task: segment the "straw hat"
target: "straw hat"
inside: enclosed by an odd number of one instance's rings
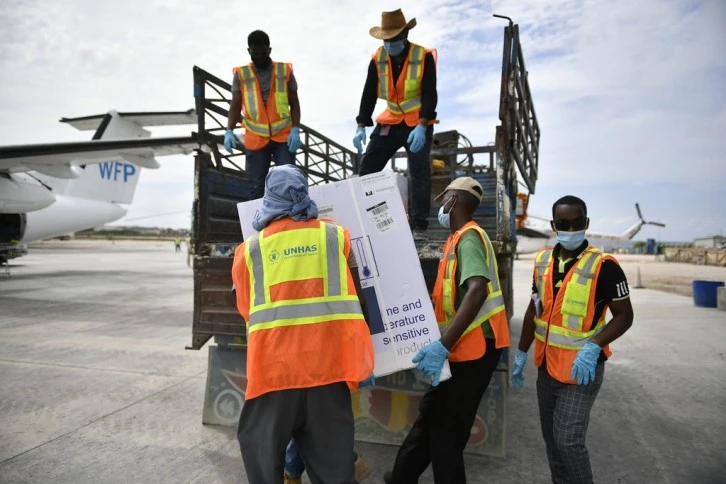
[[[414,18],[407,22],[400,8],[396,10],[391,12],[382,12],[381,17],[381,26],[372,27],[369,32],[372,37],[383,40],[388,40],[394,38],[406,28],[411,29],[416,26],[416,19]]]

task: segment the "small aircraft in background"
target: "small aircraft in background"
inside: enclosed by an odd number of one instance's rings
[[[95,131],[91,141],[48,144],[0,146],[0,263],[27,253],[24,243],[58,236],[103,225],[123,217],[132,202],[142,168],[155,169],[160,166],[155,157],[190,153],[199,146],[191,134],[181,137],[153,137],[145,127],[195,124],[197,119],[194,109],[180,112],[152,112],[120,113],[112,110],[105,114],[59,120],[78,129]]]
[[[517,229],[517,255],[535,253],[545,247],[550,239],[556,236],[555,232],[549,229],[534,228],[526,224]],[[588,230],[586,233],[586,238],[616,241],[621,241],[632,240],[644,225],[651,225],[665,228],[665,224],[659,222],[647,221],[643,218],[639,203],[634,204],[638,215],[638,221],[632,226],[626,230],[621,234],[613,234],[597,232]],[[527,217],[549,222],[549,219],[530,215]]]

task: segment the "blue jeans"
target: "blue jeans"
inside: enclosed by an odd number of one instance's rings
[[[305,470],[305,465],[302,457],[294,441],[295,440],[290,440],[285,453],[285,472],[290,478],[297,479],[301,477]]]
[[[431,169],[430,152],[433,135],[433,126],[427,126],[424,146],[416,153],[412,153],[409,149],[407,138],[413,129],[404,122],[397,125],[385,125],[377,124],[372,133],[365,152],[362,158],[359,172],[361,176],[381,171],[400,147],[405,148],[408,156],[409,184],[409,205],[410,225],[411,229],[427,229],[431,206]]]
[[[251,199],[261,198],[264,193],[264,189],[265,179],[269,171],[272,159],[274,159],[276,165],[294,164],[295,160],[294,154],[290,153],[286,142],[281,142],[269,141],[268,145],[259,150],[246,150],[246,168],[247,174],[251,187]]]

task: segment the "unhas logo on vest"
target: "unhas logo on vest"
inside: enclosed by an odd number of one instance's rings
[[[299,257],[304,256],[313,255],[317,254],[318,248],[316,244],[311,245],[304,245],[289,247],[283,250],[283,254],[285,258],[294,257]]]
[[[274,263],[278,261],[279,261],[280,257],[279,251],[277,250],[272,250],[269,255],[268,257],[270,261],[270,262]]]

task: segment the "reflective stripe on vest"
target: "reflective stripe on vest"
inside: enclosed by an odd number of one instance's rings
[[[582,331],[589,301],[593,281],[595,276],[594,269],[600,257],[598,253],[588,252],[581,259],[575,268],[573,277],[570,280],[565,289],[564,299],[562,308],[563,320],[567,328],[577,331]]]
[[[284,326],[310,324],[341,319],[362,319],[362,313],[357,295],[349,295],[347,267],[341,249],[344,243],[343,230],[336,225],[322,222],[319,228],[305,228],[288,232],[300,232],[295,234],[284,232],[275,234],[271,237],[284,237],[293,244],[304,244],[306,240],[315,242],[321,239],[318,231],[325,230],[324,246],[315,257],[325,257],[325,267],[322,274],[315,274],[324,280],[325,296],[271,302],[270,293],[271,282],[266,276],[266,270],[273,270],[269,265],[276,263],[281,255],[273,256],[272,251],[265,259],[261,245],[265,243],[264,230],[260,241],[260,233],[247,239],[247,256],[252,266],[250,271],[252,292],[250,314],[248,323],[250,332]],[[284,282],[295,282],[295,274],[284,274]]]
[[[549,248],[540,253],[535,260],[535,266],[537,274],[536,283],[537,289],[541,300],[544,301],[546,292],[548,289],[545,283],[548,272],[550,269],[553,249]]]
[[[392,78],[392,74],[389,68],[389,56],[384,47],[379,48],[376,58],[378,77],[378,98],[383,99],[387,101],[387,109],[394,114],[402,114],[421,109],[421,82],[423,74],[423,67],[425,56],[425,50],[422,46],[411,44],[407,58],[407,66],[404,83],[404,97],[401,103],[396,102],[397,94],[395,87],[396,83]],[[394,93],[389,93],[389,78],[394,87]]]
[[[289,73],[288,64],[273,62],[273,74],[268,98],[273,95],[278,116],[282,119],[269,123],[260,122],[262,110],[267,107],[258,105],[262,98],[257,77],[251,65],[241,66],[239,70],[241,77],[241,82],[244,86],[243,93],[243,101],[245,113],[244,125],[246,130],[263,137],[269,137],[292,125],[290,114],[287,81]]]
[[[245,95],[243,100],[244,104],[245,112],[248,118],[255,120],[259,118],[260,106],[258,105],[257,88],[257,80],[254,72],[250,65],[240,67],[241,79],[244,85],[244,91]]]
[[[578,350],[583,347],[586,342],[596,335],[601,332],[605,325],[604,319],[596,325],[594,329],[588,332],[574,331],[558,326],[550,326],[549,335],[547,337],[547,322],[539,319],[535,317],[535,338],[544,343],[546,339],[548,345],[565,349]]]
[[[478,225],[466,230],[476,230],[484,243],[488,261],[487,272],[489,281],[487,285],[487,297],[472,322],[467,328],[462,335],[463,336],[480,326],[494,315],[505,310],[505,303],[498,277],[498,269],[494,249],[486,233]],[[443,335],[453,320],[455,313],[455,301],[450,289],[451,285],[447,283],[444,287],[443,308],[446,321],[438,323]],[[445,274],[445,280],[455,281],[456,248],[456,244],[450,244],[448,251],[444,256],[446,261]]]

